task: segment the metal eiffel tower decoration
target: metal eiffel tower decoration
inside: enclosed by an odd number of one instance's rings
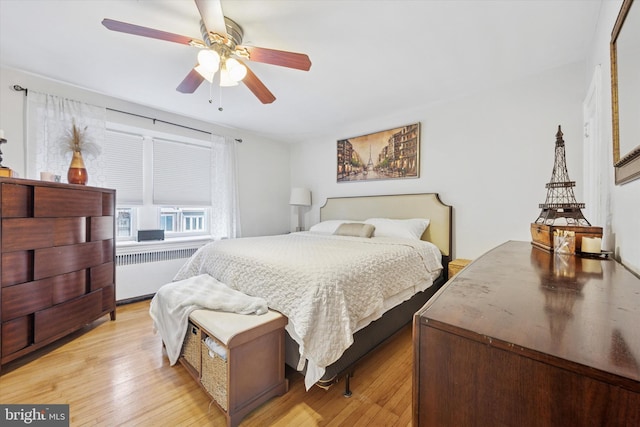
[[[551,181],[546,184],[548,191],[545,203],[538,205],[542,210],[535,222],[536,224],[553,225],[586,226],[590,226],[590,224],[583,216],[581,209],[585,207],[585,204],[576,202],[575,196],[573,190],[575,186],[575,181],[571,181],[568,174],[565,157],[565,145],[560,125],[556,134],[555,153],[555,158]]]

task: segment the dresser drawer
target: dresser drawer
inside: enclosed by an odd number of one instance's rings
[[[81,244],[39,249],[35,251],[34,260],[34,279],[39,279],[53,276],[87,268],[103,263],[103,245],[101,241]]]
[[[52,305],[53,282],[50,278],[45,280],[28,282],[8,287],[4,287],[1,291],[2,313],[2,322],[7,321],[37,311],[44,309]]]
[[[113,261],[90,268],[90,281],[91,291],[108,286],[114,284],[114,264]]]
[[[2,323],[2,334],[1,353],[3,358],[27,347],[32,344],[33,334],[33,315],[27,315]]]
[[[33,192],[34,188],[32,186],[12,184],[13,183],[0,183],[0,200],[3,208],[0,211],[2,218],[13,218],[30,217],[33,213]]]
[[[33,217],[81,217],[102,216],[102,193],[91,191],[77,190],[66,188],[42,187],[35,187]]]
[[[33,257],[34,251],[19,251],[17,252],[2,253],[1,263],[2,269],[0,276],[1,287],[9,286],[30,281],[33,280]]]
[[[86,219],[83,217],[71,217],[69,218],[24,218],[6,219],[2,220],[2,248],[3,252],[9,252],[23,250],[43,248],[53,246],[61,246],[86,242]],[[110,221],[114,222],[112,216]]]
[[[99,217],[90,217],[90,228],[89,240],[94,241],[105,240],[114,238],[114,216],[103,216]]]
[[[98,290],[89,294],[35,313],[34,316],[34,342],[38,343],[57,336],[61,335],[78,328],[78,325],[82,325],[88,323],[98,317],[102,310],[102,290]]]

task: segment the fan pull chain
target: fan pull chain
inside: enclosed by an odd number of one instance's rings
[[[219,89],[219,104],[218,111],[223,111],[222,102],[222,87],[218,85]],[[213,94],[212,96],[213,88],[213,82],[210,82],[209,87],[210,87],[209,92],[209,98],[208,102],[213,105]]]

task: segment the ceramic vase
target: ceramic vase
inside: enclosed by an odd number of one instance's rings
[[[78,151],[74,151],[67,177],[70,184],[75,184],[86,185],[88,178],[88,174],[83,160],[82,153]]]

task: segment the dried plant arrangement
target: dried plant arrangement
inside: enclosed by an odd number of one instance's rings
[[[72,127],[66,130],[62,138],[62,145],[61,150],[63,154],[76,152],[86,155],[97,157],[101,152],[101,147],[90,139],[87,133],[88,126],[81,128],[76,125],[75,120],[73,120]]]

